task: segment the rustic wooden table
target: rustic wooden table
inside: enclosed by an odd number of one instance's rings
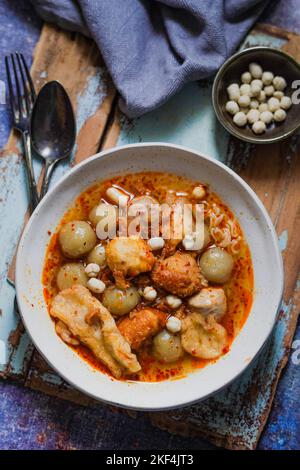
[[[1,220],[0,235],[2,249],[0,263],[0,373],[7,380],[0,382],[2,397],[0,408],[0,448],[24,449],[85,448],[120,449],[137,448],[180,449],[213,448],[203,437],[214,443],[231,448],[255,448],[268,415],[281,370],[288,360],[287,366],[278,387],[270,417],[258,447],[277,449],[299,448],[300,440],[298,429],[300,422],[298,400],[300,387],[299,370],[299,354],[295,351],[289,358],[289,351],[298,313],[297,290],[299,231],[297,213],[299,198],[299,145],[297,136],[282,145],[256,148],[233,142],[215,120],[210,100],[211,81],[190,84],[162,108],[134,121],[129,121],[118,112],[117,95],[93,44],[80,36],[66,33],[46,25],[39,40],[41,24],[28,6],[28,2],[0,0],[0,45],[1,57],[12,50],[21,50],[30,62],[34,47],[39,39],[32,70],[37,88],[52,78],[61,80],[70,93],[76,112],[79,133],[73,159],[73,164],[95,153],[98,149],[138,141],[166,141],[184,144],[221,160],[238,170],[261,197],[276,224],[285,262],[287,283],[280,318],[270,342],[254,365],[236,382],[224,392],[198,406],[176,413],[148,415],[137,413],[129,417],[126,413],[93,403],[66,385],[47,365],[34,350],[13,309],[13,290],[6,284],[6,275],[11,262],[27,208],[25,176],[17,139],[11,135],[0,160],[0,208]],[[296,33],[300,31],[299,0],[286,2],[270,2],[277,7],[263,19],[278,26],[259,26],[247,36],[244,45],[265,44],[284,48],[300,60],[300,40]],[[0,147],[4,147],[9,135],[9,114],[7,105],[0,105]],[[150,420],[155,425],[190,437],[173,436],[151,426]],[[68,168],[67,163],[57,169],[53,181],[57,181]],[[299,328],[292,344],[299,349],[296,341],[300,334]],[[30,390],[30,388],[56,396],[52,397]],[[4,66],[0,71],[0,80],[4,80]],[[40,174],[40,163],[36,162],[36,174]],[[58,397],[73,401],[61,401]]]

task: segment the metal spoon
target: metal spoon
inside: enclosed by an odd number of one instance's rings
[[[45,84],[38,94],[32,111],[30,131],[33,148],[38,155],[45,159],[45,169],[40,196],[40,200],[47,192],[51,175],[57,162],[69,156],[74,146],[76,137],[76,127],[74,114],[70,100],[63,86],[58,81],[52,81]]]

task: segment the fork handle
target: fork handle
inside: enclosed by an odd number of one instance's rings
[[[26,166],[28,181],[30,201],[30,205],[32,210],[32,212],[39,203],[39,199],[36,182],[35,180],[33,168],[31,148],[31,142],[29,133],[30,132],[26,131],[22,133],[22,137],[24,149]]]

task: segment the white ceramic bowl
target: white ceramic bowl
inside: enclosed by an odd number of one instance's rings
[[[283,275],[282,260],[275,231],[266,210],[255,194],[239,176],[222,164],[186,148],[168,144],[153,143],[124,146],[100,153],[76,166],[49,192],[36,209],[26,227],[19,245],[16,269],[16,283],[18,303],[24,324],[36,347],[49,363],[64,379],[75,387],[98,400],[125,407],[143,410],[160,410],[188,405],[209,396],[228,384],[242,372],[261,349],[271,332],[275,322],[283,288]],[[170,172],[208,183],[229,206],[237,217],[242,227],[251,251],[254,268],[255,284],[254,303],[246,323],[234,341],[230,351],[216,362],[179,380],[171,380],[155,383],[146,383],[117,381],[95,370],[60,340],[55,331],[44,301],[41,280],[45,252],[49,241],[48,230],[54,230],[65,212],[80,192],[98,180],[104,180],[120,174],[144,171]]]

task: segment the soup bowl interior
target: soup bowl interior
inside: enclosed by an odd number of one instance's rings
[[[24,324],[36,347],[48,362],[65,380],[78,389],[96,399],[124,407],[145,410],[159,410],[184,406],[209,396],[228,384],[242,372],[261,349],[273,328],[282,294],[283,284],[282,261],[274,228],[263,206],[255,194],[240,177],[222,164],[182,147],[156,143],[152,144],[139,144],[116,148],[97,155],[80,164],[72,170],[46,195],[33,214],[23,234],[18,250],[16,272],[17,299]],[[96,370],[81,358],[57,336],[43,297],[43,289],[41,280],[45,254],[49,240],[48,231],[54,231],[63,215],[81,192],[96,181],[105,180],[117,175],[143,171],[158,171],[173,173],[209,184],[212,190],[216,192],[231,209],[239,221],[251,251],[254,270],[255,291],[252,309],[244,326],[233,342],[230,351],[215,362],[178,380],[169,380],[153,383],[116,380]]]

